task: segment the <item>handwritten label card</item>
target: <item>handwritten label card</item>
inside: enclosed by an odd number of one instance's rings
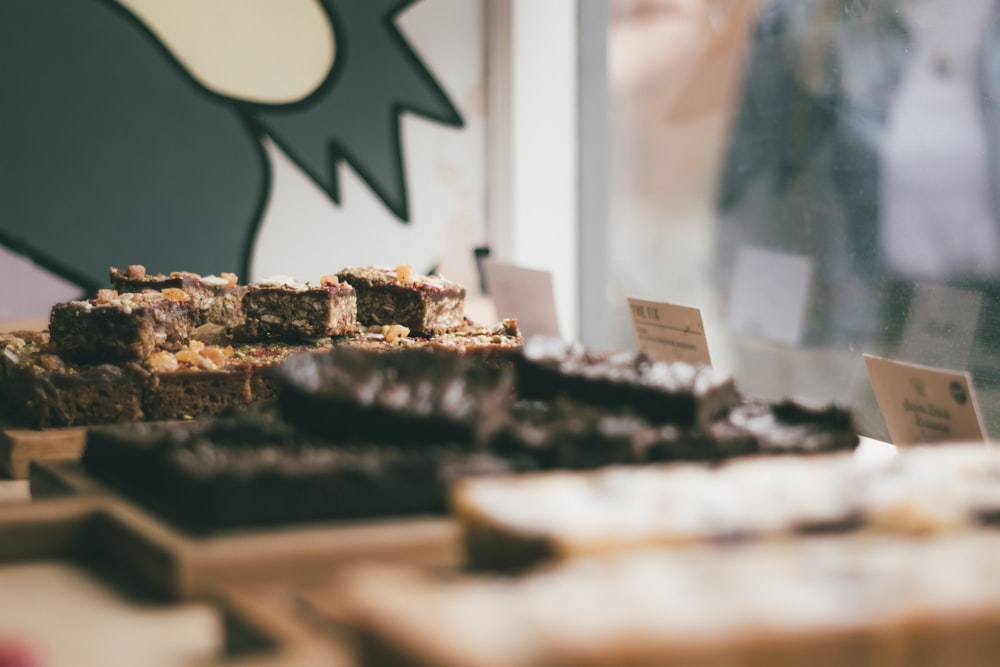
[[[938,369],[866,355],[864,359],[876,397],[894,445],[955,441],[984,441],[985,431],[969,373]]]
[[[805,330],[807,309],[813,271],[812,260],[807,256],[770,250],[745,245],[738,250],[733,271],[728,310],[728,323],[733,330],[753,337],[794,346],[801,342]]]
[[[640,351],[658,359],[669,362],[680,361],[698,365],[711,365],[711,361],[700,310],[696,308],[629,298],[628,301],[634,329]]]
[[[519,330],[526,336],[540,335],[561,338],[555,302],[552,274],[546,271],[525,268],[489,259],[483,259],[483,269],[488,292],[495,302],[498,315],[503,318],[512,317],[517,318]]]

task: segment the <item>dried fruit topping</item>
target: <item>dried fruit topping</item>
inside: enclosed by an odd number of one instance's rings
[[[144,265],[135,264],[133,265],[129,265],[127,271],[128,278],[131,280],[141,280],[146,277],[147,271]]]
[[[146,358],[145,363],[146,367],[155,372],[169,372],[176,371],[179,367],[178,359],[174,355],[169,352],[161,350],[153,353]]]
[[[412,266],[407,264],[397,266],[395,270],[397,280],[402,283],[406,283],[411,281],[412,271]]]
[[[177,361],[193,365],[198,365],[200,357],[199,353],[190,349],[182,349],[175,354]]]
[[[163,296],[166,298],[174,301],[183,302],[190,300],[190,296],[185,292],[178,288],[164,288],[162,291]]]
[[[398,339],[407,337],[410,333],[410,329],[402,325],[395,324],[383,327],[382,333],[387,343],[392,343]]]
[[[338,285],[339,283],[339,279],[336,275],[330,274],[332,275],[325,275],[320,278],[320,282],[321,286]]]
[[[238,282],[238,278],[237,274],[233,273],[224,272],[219,274],[221,278],[227,281],[227,285],[231,286],[235,286]]]
[[[217,367],[225,366],[227,360],[227,356],[223,348],[215,346],[209,346],[199,351],[199,355],[202,361],[206,361],[211,362],[212,366]],[[202,363],[203,367],[206,364]]]
[[[119,295],[116,289],[99,289],[97,292],[96,303],[101,304],[106,304],[118,298]]]

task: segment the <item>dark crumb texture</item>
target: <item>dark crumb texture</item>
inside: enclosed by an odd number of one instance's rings
[[[158,291],[142,294],[117,294],[106,300],[75,301],[57,304],[52,309],[49,323],[51,340],[60,357],[69,362],[92,363],[127,361],[141,361],[157,350],[177,350],[186,342],[195,325],[195,316],[187,302],[168,298]]]
[[[248,340],[260,340],[275,339],[294,340],[351,334],[357,329],[357,294],[352,286],[345,284],[329,284],[313,287],[291,282],[285,283],[259,283],[250,285],[243,301],[246,323],[242,336]]]
[[[375,442],[407,441],[470,446],[480,442],[501,423],[506,412],[512,388],[510,371],[478,363],[452,352],[427,348],[405,349],[389,353],[343,346],[324,354],[300,354],[289,359],[282,367],[283,384],[280,397],[283,414],[292,423],[332,438],[356,437]]]
[[[216,324],[226,327],[241,326],[244,320],[243,307],[243,297],[247,289],[246,286],[237,284],[237,277],[233,274],[222,274],[222,276],[204,276],[190,272],[175,272],[168,274],[149,274],[141,265],[131,265],[126,272],[112,266],[110,270],[110,283],[120,292],[141,292],[149,289],[160,291],[170,288],[179,289],[190,297],[192,310],[194,311],[197,325]]]
[[[857,429],[851,411],[834,405],[812,408],[790,400],[775,403],[768,403],[760,401],[747,402],[732,408],[726,416],[713,424],[709,430],[715,441],[724,445],[737,446],[742,443],[754,451],[767,454],[808,454],[853,449],[858,443]]]
[[[548,338],[533,338],[526,343],[517,357],[517,384],[519,397],[528,400],[551,400],[559,396],[586,403],[614,409],[627,408],[656,424],[672,424],[684,427],[705,427],[741,400],[731,375],[689,364],[657,361],[644,354],[628,352],[595,352],[579,344]]]
[[[244,363],[231,363],[220,369],[211,370],[195,368],[186,368],[168,372],[153,372],[145,384],[143,394],[143,410],[147,420],[179,420],[214,414],[232,406],[248,404],[252,401],[251,382],[251,366]]]
[[[3,355],[0,359],[0,400],[3,404],[5,417],[10,423],[31,428],[62,427],[125,422],[143,419],[140,397],[145,374],[137,365],[129,364],[122,366],[107,364],[81,366],[65,362],[56,355],[46,351],[47,335],[38,333],[3,335],[0,345]]]
[[[431,336],[461,329],[465,321],[464,316],[465,288],[438,276],[400,276],[399,269],[375,267],[346,268],[336,275],[339,280],[353,285],[358,294],[358,321],[364,325],[400,325],[408,328],[414,336]]]
[[[89,471],[122,488],[191,529],[205,531],[325,520],[445,513],[449,485],[459,477],[512,471],[503,461],[486,453],[469,453],[454,447],[378,446],[360,441],[332,441],[304,434],[285,422],[271,405],[265,404],[226,412],[211,420],[200,420],[166,430],[143,424],[94,430],[89,436],[83,463]]]

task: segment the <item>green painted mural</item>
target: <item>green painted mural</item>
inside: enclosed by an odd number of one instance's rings
[[[154,13],[164,6],[138,0],[4,0],[0,5],[0,209],[0,243],[89,291],[106,283],[108,266],[143,263],[158,270],[234,271],[246,277],[259,226],[271,192],[272,175],[262,142],[273,141],[335,202],[340,201],[337,165],[347,163],[403,225],[410,217],[400,126],[402,113],[413,113],[445,126],[462,127],[463,118],[397,27],[395,18],[416,0],[302,0],[326,17],[329,49],[316,48],[312,63],[324,53],[326,70],[302,97],[248,94],[216,84],[212,71],[183,56],[184,40],[170,41],[169,27]],[[231,70],[261,63],[237,52],[223,53]],[[203,19],[203,5],[182,2],[191,13],[185,20]],[[189,44],[191,54],[203,56],[204,38]],[[272,83],[286,80],[270,71]],[[174,17],[174,29],[185,22]]]

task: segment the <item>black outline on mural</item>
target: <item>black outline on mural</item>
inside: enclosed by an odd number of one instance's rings
[[[399,203],[394,205],[390,194],[366,167],[363,159],[349,151],[337,139],[323,139],[328,145],[330,176],[328,180],[317,177],[277,134],[270,132],[255,114],[258,110],[294,112],[312,105],[318,97],[329,94],[349,61],[350,39],[346,30],[338,30],[339,15],[334,0],[319,0],[335,33],[336,55],[334,64],[324,81],[311,93],[300,101],[283,104],[252,103],[228,97],[206,88],[180,63],[149,27],[126,7],[113,0],[92,0],[124,17],[148,39],[152,46],[166,56],[168,62],[202,95],[233,110],[247,134],[261,163],[261,182],[251,218],[246,223],[239,273],[248,277],[258,234],[271,197],[273,174],[263,139],[270,138],[337,206],[342,203],[337,169],[341,161],[346,162],[386,207],[405,225],[409,220],[409,201],[401,134],[402,114],[408,112],[451,127],[464,128],[464,120],[450,98],[395,24],[396,17],[419,0],[396,0],[387,6],[380,20],[389,42],[395,45],[404,60],[408,61],[423,85],[439,100],[446,113],[436,113],[418,109],[412,104],[389,93],[386,98],[391,122],[386,131],[394,149],[393,158],[397,164]],[[105,285],[95,283],[78,271],[41,251],[11,236],[0,228],[0,244],[90,293]]]

